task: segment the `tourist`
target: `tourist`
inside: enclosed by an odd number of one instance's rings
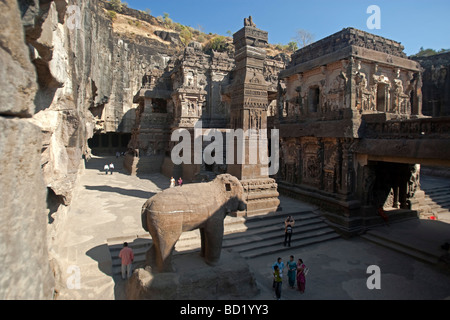
[[[115,168],[113,163],[110,163],[109,168],[110,171],[112,176],[113,172],[114,168]]]
[[[108,164],[105,164],[104,166],[105,174],[108,174],[109,168]]]
[[[291,245],[291,239],[293,231],[293,227],[295,223],[294,219],[293,217],[289,215],[285,221],[285,232],[284,245],[285,247],[287,243],[290,248]]]
[[[116,158],[119,158],[120,154],[120,153],[118,150],[116,153]]]
[[[132,267],[132,263],[134,259],[134,254],[132,249],[128,247],[128,243],[126,241],[123,245],[123,249],[120,251],[119,256],[121,259],[121,267],[122,279],[126,280],[125,279],[125,278],[129,279],[131,276]]]
[[[172,177],[171,176],[170,183],[170,188],[171,188],[175,186],[175,179]]]
[[[289,286],[293,289],[295,286],[296,277],[297,269],[297,265],[294,259],[294,256],[292,255],[291,254],[289,262],[287,263],[288,271],[288,276]]]
[[[178,185],[181,186],[182,186],[183,182],[182,178],[180,177],[178,180]]]
[[[284,266],[285,266],[283,261],[282,263],[282,259],[283,258],[279,257],[276,262],[272,265],[272,271],[275,271],[275,267],[278,267],[280,273],[280,277],[282,277]],[[276,284],[274,280],[273,285],[274,290],[276,288]]]
[[[297,282],[298,290],[303,294],[305,290],[306,279],[305,276],[306,267],[304,264],[302,259],[298,259],[297,270]]]
[[[275,292],[277,300],[280,300],[281,296],[282,280],[282,273],[281,273],[279,268],[278,265],[275,265],[274,267],[273,278],[274,276],[273,280],[275,289]]]

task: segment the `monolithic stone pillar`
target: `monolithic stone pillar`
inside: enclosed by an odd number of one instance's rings
[[[246,19],[245,26],[233,35],[235,50],[235,62],[236,66],[234,80],[232,84],[230,119],[230,129],[241,129],[245,132],[243,140],[244,164],[228,164],[228,172],[239,178],[247,194],[247,216],[266,213],[276,211],[279,204],[277,185],[274,179],[268,177],[268,164],[263,162],[259,157],[259,152],[250,146],[255,146],[267,148],[267,136],[261,133],[267,131],[268,84],[265,80],[263,73],[266,54],[265,48],[268,42],[268,33],[259,29],[253,23],[246,23],[252,19]],[[235,144],[235,155],[237,152],[237,144]],[[249,159],[257,159],[256,163]]]

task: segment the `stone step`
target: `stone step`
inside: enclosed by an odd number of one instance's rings
[[[360,236],[362,238],[366,240],[385,247],[398,252],[405,254],[414,258],[421,261],[434,265],[438,263],[440,257],[421,250],[408,245],[408,244],[400,242],[380,233],[375,230],[371,230]]]
[[[430,201],[432,202],[442,204],[440,203],[450,204],[450,195],[435,197],[434,196],[432,197],[428,195],[425,195],[424,199],[426,200],[424,201]]]
[[[282,233],[277,232],[268,234],[267,237],[243,237],[240,243],[236,243],[232,246],[232,250],[240,253],[258,250],[262,248],[270,247],[274,245],[278,246],[282,246],[284,241],[284,232]],[[297,231],[293,233],[291,240],[291,245],[292,245],[299,241],[330,233],[334,233],[334,230],[328,227],[319,226],[321,227],[303,230],[301,233]]]
[[[312,211],[307,211],[286,213],[282,214],[276,213],[268,216],[254,217],[246,221],[247,231],[244,233],[239,233],[233,234],[224,238],[223,247],[231,249],[246,258],[253,258],[286,250],[290,250],[312,244],[333,239],[341,238],[324,220],[321,216]],[[284,221],[288,215],[294,216],[295,221],[294,232],[291,239],[291,247],[284,247]]]
[[[245,223],[246,228],[245,235],[253,235],[261,233],[269,232],[275,230],[284,230],[284,221],[287,216],[280,216],[275,218],[261,219],[255,220],[257,219],[247,220]],[[318,223],[323,222],[317,215],[310,212],[306,213],[299,213],[291,214],[295,221],[294,227],[296,228],[299,226]],[[227,241],[235,238],[239,238],[242,236],[241,233],[233,233],[226,237]]]
[[[450,185],[448,186],[444,186],[432,188],[423,189],[423,190],[426,194],[435,195],[444,194],[448,194],[450,189]]]
[[[241,236],[235,237],[232,239],[225,238],[223,243],[223,247],[227,248],[232,247],[233,249],[240,248],[249,244],[257,245],[260,243],[257,241],[269,241],[273,242],[274,239],[284,238],[284,227],[280,228],[278,226],[269,227],[263,228],[256,230],[250,230],[253,232],[247,232]],[[329,228],[328,225],[321,221],[316,221],[315,223],[311,223],[307,225],[297,226],[294,228],[294,232],[292,236],[292,241],[300,235],[308,232],[322,229]],[[237,249],[240,252],[244,250]]]
[[[274,244],[244,252],[240,253],[244,258],[249,259],[271,254],[276,254],[285,251],[292,251],[292,250],[319,243],[336,239],[341,237],[333,230],[319,233],[314,236],[299,240],[292,239],[291,247],[285,247],[281,244]]]

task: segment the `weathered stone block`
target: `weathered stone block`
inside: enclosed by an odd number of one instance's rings
[[[179,300],[183,299],[198,300],[241,299],[250,299],[255,297],[259,292],[254,276],[250,270],[247,262],[237,254],[225,250],[221,252],[223,257],[220,264],[213,267],[206,265],[201,257],[196,253],[178,255],[174,257],[173,262],[175,268],[175,272],[167,273],[156,273],[149,268],[144,269],[140,268],[134,271],[133,275],[127,285],[126,291],[128,299],[135,300]]]

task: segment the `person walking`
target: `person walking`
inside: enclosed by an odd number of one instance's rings
[[[170,188],[171,188],[175,186],[175,179],[172,177],[171,176],[170,183]]]
[[[282,280],[282,272],[281,274],[280,269],[277,264],[276,266],[275,264],[273,275],[275,288],[275,292],[277,300],[280,300],[281,298]]]
[[[288,271],[288,278],[289,286],[293,289],[294,289],[296,280],[297,268],[297,264],[294,259],[294,256],[292,255],[291,254],[289,262],[287,263]]]
[[[306,267],[302,259],[298,259],[297,270],[297,282],[298,290],[303,294],[305,291],[306,280],[305,275]]]
[[[110,173],[111,171],[111,176],[113,174],[114,168],[115,168],[113,163],[110,163],[109,168]]]
[[[105,164],[104,167],[105,173],[107,176],[109,169],[109,168],[108,164]]]
[[[291,244],[291,240],[293,231],[293,227],[295,223],[295,221],[293,217],[289,215],[285,221],[285,231],[284,246],[288,245],[290,248]]]
[[[121,258],[121,267],[122,279],[129,279],[131,276],[132,267],[132,263],[134,259],[134,254],[132,249],[128,247],[128,243],[124,241],[123,247],[119,254],[119,258]]]

